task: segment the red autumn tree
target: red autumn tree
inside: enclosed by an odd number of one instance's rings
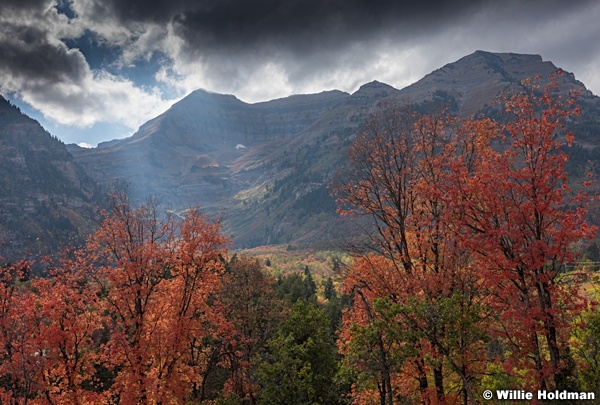
[[[42,386],[42,375],[45,365],[44,348],[40,334],[42,319],[39,312],[40,304],[35,294],[27,289],[24,282],[29,272],[29,263],[24,261],[14,264],[7,264],[0,266],[0,353],[1,399],[2,403],[24,403],[33,402],[38,395]]]
[[[455,212],[464,232],[462,236],[492,295],[492,305],[499,315],[498,323],[493,330],[494,335],[501,337],[506,349],[505,370],[513,375],[528,371],[526,379],[527,387],[541,389],[565,389],[568,348],[569,318],[577,312],[581,303],[576,285],[560,282],[564,266],[574,261],[573,244],[594,234],[595,230],[584,220],[585,208],[580,197],[571,195],[564,165],[568,158],[563,148],[573,142],[573,135],[565,129],[565,120],[579,112],[572,97],[559,94],[557,87],[552,84],[541,92],[539,86],[533,86],[530,93],[514,96],[504,102],[509,122],[500,126],[496,149],[486,148],[466,165],[464,161],[456,161],[453,177],[446,190],[456,208]]]
[[[63,404],[101,403],[104,397],[96,392],[94,380],[96,356],[98,352],[92,335],[101,328],[97,297],[87,284],[84,275],[73,266],[66,264],[49,272],[50,278],[28,278],[28,264],[23,262],[16,265],[1,266],[0,297],[0,325],[2,356],[0,363],[0,379],[2,383],[2,403]]]
[[[447,383],[461,385],[463,397],[474,398],[473,385],[485,354],[482,350],[482,324],[486,316],[474,309],[482,305],[478,276],[468,271],[468,256],[455,229],[455,225],[443,186],[459,147],[455,137],[456,121],[444,115],[416,116],[407,107],[386,109],[369,121],[349,151],[349,166],[335,187],[342,215],[368,215],[373,219],[370,237],[373,249],[385,258],[383,263],[373,257],[358,261],[346,282],[346,289],[355,295],[355,307],[347,313],[345,325],[352,330],[354,323],[372,328],[365,336],[371,336],[376,348],[373,359],[378,359],[379,393],[381,403],[392,404],[397,396],[406,396],[407,381],[413,378],[417,383],[420,400],[428,403],[449,401]],[[462,307],[462,314],[469,314],[471,324],[466,326],[460,316],[452,316],[446,309],[451,302]],[[393,368],[385,364],[392,358],[403,360]],[[404,331],[398,334],[393,325]],[[464,357],[466,351],[475,356]]]
[[[226,333],[228,325],[219,313],[217,303],[212,303],[213,294],[220,289],[219,276],[223,269],[221,257],[225,252],[226,238],[220,235],[219,222],[211,222],[196,210],[189,210],[182,222],[171,217],[161,221],[156,204],[150,202],[137,209],[131,208],[123,195],[114,198],[113,209],[88,243],[82,261],[91,264],[90,275],[96,284],[104,307],[111,317],[107,325],[109,339],[105,346],[103,361],[115,371],[116,375],[111,391],[122,404],[183,402],[199,392],[208,359],[213,350],[206,344],[214,334]]]
[[[372,352],[370,364],[351,360],[356,370],[365,363],[379,389],[380,402],[389,404],[402,395],[408,377],[418,382],[421,402],[446,403],[454,401],[446,386],[462,383],[463,403],[475,402],[474,387],[492,353],[487,353],[485,342],[493,337],[499,344],[504,371],[522,380],[528,388],[565,389],[567,379],[569,317],[581,309],[576,285],[561,282],[561,270],[574,259],[572,245],[596,231],[586,223],[581,199],[570,195],[564,164],[568,155],[561,149],[574,138],[564,127],[565,120],[577,110],[571,98],[563,100],[554,87],[513,97],[506,102],[507,124],[487,119],[461,121],[437,116],[416,117],[400,110],[384,112],[368,123],[349,151],[350,167],[335,189],[342,215],[369,215],[373,220],[370,236],[374,249],[386,259],[372,257],[357,261],[346,282],[346,289],[355,295],[353,307],[346,314],[343,346],[347,354],[354,350]]]
[[[45,366],[41,376],[41,389],[45,402],[52,404],[74,404],[101,403],[107,399],[97,385],[95,365],[99,362],[99,351],[94,336],[101,331],[103,318],[98,297],[95,290],[91,288],[84,271],[73,262],[65,262],[59,267],[50,271],[47,278],[33,279],[29,289],[35,291],[38,302],[36,310],[41,318],[39,340],[43,353]]]

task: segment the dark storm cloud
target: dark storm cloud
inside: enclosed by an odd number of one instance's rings
[[[89,0],[57,0],[7,2],[3,0],[0,6],[0,92],[16,97],[18,102],[25,103],[56,123],[83,128],[91,126],[99,122],[109,122],[130,128],[137,127],[143,120],[165,110],[164,101],[155,89],[138,86],[120,72],[112,73],[105,68],[104,63],[111,64],[121,54],[121,49],[114,51],[111,61],[111,52],[116,45],[94,31],[95,27],[79,16],[77,6],[82,3],[89,7]],[[101,27],[108,31],[112,29],[127,40],[131,36],[129,30],[118,25],[113,18],[106,18],[107,25]],[[98,62],[92,67],[89,62],[98,56],[96,50],[102,50],[108,57],[98,57]],[[91,50],[88,54],[90,61],[79,48],[87,42]]]
[[[422,31],[452,19],[481,4],[478,0],[435,1],[411,0],[407,1],[339,0],[261,0],[257,1],[233,0],[212,1],[174,0],[155,0],[151,1],[135,0],[124,1],[112,0],[109,7],[123,24],[133,22],[174,23],[180,36],[185,40],[189,47],[201,53],[229,50],[255,49],[269,45],[286,48],[291,51],[306,52],[315,48],[335,46],[340,43],[362,40],[384,30],[411,31]]]
[[[67,21],[66,17],[61,17],[55,8],[57,4],[52,0],[2,0],[0,11],[0,89],[8,85],[13,87],[5,90],[19,93],[28,88],[37,88],[62,82],[77,83],[82,80],[87,70],[87,64],[84,57],[78,52],[69,50],[57,37],[57,33],[64,35],[68,31],[61,27],[58,31],[53,30]],[[63,4],[63,0],[58,3]]]
[[[82,56],[76,52],[70,52],[67,47],[50,42],[45,31],[33,26],[11,26],[11,24],[4,24],[0,30],[7,34],[0,37],[0,59],[2,63],[0,70],[8,71],[12,76],[13,80],[20,77],[26,80],[33,80],[51,83],[67,81],[80,81],[86,68],[86,63]]]
[[[75,9],[86,10],[83,23],[115,21],[107,30],[94,33],[106,42],[107,49],[117,50],[112,58],[117,60],[120,48],[125,54],[150,25],[162,27],[172,26],[176,36],[183,40],[181,56],[187,58],[189,63],[198,58],[212,68],[217,64],[234,66],[245,63],[251,68],[273,58],[290,69],[290,79],[300,79],[308,74],[307,67],[312,66],[312,72],[327,69],[350,47],[358,43],[368,48],[368,42],[383,39],[408,42],[412,39],[437,33],[481,11],[498,9],[504,14],[514,12],[517,20],[532,15],[539,20],[558,15],[564,10],[585,6],[589,1],[569,2],[554,0],[538,0],[525,2],[514,0],[503,1],[501,8],[497,2],[474,0],[436,1],[412,0],[397,1],[349,0],[112,0],[61,0],[57,3],[47,0],[3,0],[2,8],[8,12],[29,10],[40,15],[55,4],[58,11]],[[47,77],[51,80],[78,80],[82,71],[82,60],[55,43],[49,43],[47,34],[33,22],[30,26],[9,25],[0,28],[0,55],[6,68],[24,76]],[[149,58],[152,52],[163,51],[163,43],[145,43],[145,49],[137,57]],[[87,55],[83,43],[79,47],[90,63],[99,57],[104,64],[104,54]],[[120,36],[110,37],[115,27],[127,32]],[[102,67],[89,63],[93,69]],[[348,61],[360,64],[362,60]],[[130,32],[128,27],[137,27]]]
[[[268,46],[283,47],[290,51],[304,53],[320,48],[335,47],[342,43],[365,40],[384,31],[411,36],[426,32],[438,31],[458,20],[479,10],[499,8],[496,1],[466,0],[443,1],[409,0],[400,1],[388,0],[381,1],[365,0],[200,0],[112,0],[102,2],[102,7],[107,7],[124,24],[133,22],[174,23],[178,33],[186,42],[190,49],[202,53],[210,53],[224,50],[263,49]],[[543,19],[562,10],[585,6],[591,1],[566,2],[555,0],[540,0],[526,1],[508,0],[502,2],[502,9],[514,9],[516,19],[521,13]]]
[[[534,27],[549,20],[560,20],[561,16],[593,4],[592,0],[565,2],[561,0],[505,0],[501,2],[493,0],[456,0],[452,1],[394,0],[195,0],[88,0],[92,11],[88,15],[98,19],[114,18],[122,27],[150,26],[171,27],[171,33],[180,40],[177,51],[167,50],[180,66],[200,63],[204,68],[204,85],[236,93],[248,79],[271,62],[285,73],[287,83],[294,89],[352,65],[356,71],[367,71],[369,63],[380,59],[383,41],[388,41],[391,47],[409,48],[420,41],[442,37],[446,31],[471,24],[472,19],[484,15],[491,32],[498,32],[496,25],[500,20],[511,31],[522,31],[524,26],[530,25]],[[498,35],[487,50],[516,51],[524,48],[513,48],[509,41],[519,41]],[[157,41],[155,45],[146,41],[143,55],[165,50],[164,44]],[[438,55],[446,55],[450,49],[446,48],[437,55],[419,56],[442,64],[452,61]],[[464,50],[463,43],[472,40],[463,37],[453,47]],[[473,51],[478,48],[465,48],[465,54]],[[542,53],[541,49],[532,53]]]

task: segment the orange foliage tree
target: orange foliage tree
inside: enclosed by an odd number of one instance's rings
[[[97,353],[93,335],[102,328],[97,297],[85,280],[85,276],[74,268],[69,266],[49,271],[53,277],[28,279],[27,263],[2,266],[0,299],[2,303],[0,324],[2,356],[0,367],[2,386],[2,403],[80,404],[102,402],[105,398],[95,388],[94,376]]]
[[[30,289],[37,292],[35,310],[40,315],[40,342],[44,359],[44,370],[41,376],[43,396],[49,404],[76,404],[99,403],[107,400],[95,378],[97,364],[99,359],[97,346],[94,335],[101,331],[103,316],[100,311],[100,303],[95,290],[91,288],[84,273],[71,263],[66,262],[61,266],[50,271],[49,277],[32,280]]]
[[[513,375],[525,374],[525,385],[532,389],[568,389],[567,367],[569,359],[568,336],[571,318],[580,310],[584,302],[579,296],[577,284],[561,282],[566,265],[574,261],[573,245],[580,239],[593,237],[596,229],[585,220],[584,195],[570,192],[564,165],[568,158],[564,148],[573,142],[573,135],[565,127],[565,120],[579,112],[572,95],[561,95],[552,78],[550,85],[543,89],[533,83],[530,93],[515,96],[503,102],[509,122],[502,125],[495,140],[497,147],[484,149],[466,165],[461,160],[455,163],[452,180],[445,189],[455,205],[456,219],[463,229],[465,245],[471,252],[475,267],[484,276],[494,310],[499,316],[491,331],[494,336],[500,338],[505,348],[504,370]]]
[[[112,212],[104,213],[105,219],[83,249],[75,253],[71,259],[49,268],[44,278],[30,278],[27,262],[0,266],[0,398],[2,403],[61,404],[83,404],[92,403],[149,404],[182,403],[192,400],[204,401],[204,384],[217,352],[231,350],[235,327],[225,319],[223,309],[218,300],[228,240],[220,234],[220,222],[212,221],[196,210],[189,210],[183,219],[169,218],[161,219],[154,203],[150,202],[136,209],[130,207],[124,194],[113,198]]]
[[[26,403],[37,396],[38,391],[41,387],[41,376],[45,366],[44,349],[40,344],[41,340],[40,334],[41,318],[37,309],[37,299],[33,293],[24,288],[24,283],[29,272],[29,263],[24,261],[14,264],[7,264],[0,266],[0,353],[1,399],[2,403],[15,403],[21,399]]]
[[[489,361],[501,361],[506,373],[522,380],[527,388],[565,389],[567,380],[569,316],[580,310],[583,302],[577,295],[577,285],[560,282],[564,265],[574,259],[572,244],[596,231],[585,220],[581,196],[570,197],[564,165],[568,155],[560,148],[574,140],[564,127],[565,119],[578,112],[571,98],[563,100],[552,85],[540,93],[539,89],[505,100],[507,123],[484,119],[459,120],[439,114],[418,116],[406,108],[388,109],[374,116],[349,150],[349,166],[334,187],[341,215],[366,215],[373,218],[370,239],[375,253],[356,261],[344,285],[354,297],[353,305],[345,315],[341,346],[358,377],[354,392],[355,398],[369,398],[377,386],[379,402],[391,404],[408,396],[427,403],[452,403],[459,398],[451,387],[459,386],[463,403],[476,403],[477,382]],[[368,353],[367,361],[359,361],[360,355]],[[496,346],[487,343],[494,338]]]
[[[106,326],[109,338],[103,348],[103,363],[115,371],[115,376],[110,392],[122,404],[183,402],[187,398],[201,396],[202,379],[208,359],[212,352],[207,342],[212,336],[229,333],[230,326],[221,315],[216,302],[211,302],[220,287],[220,275],[223,269],[222,256],[226,251],[227,239],[220,234],[220,223],[212,222],[196,210],[189,210],[182,222],[171,217],[163,221],[159,220],[156,205],[152,202],[132,210],[124,196],[115,196],[112,213],[106,217],[99,229],[89,241],[80,259],[89,269],[88,274],[97,287],[103,307],[109,316]]]
[[[377,369],[380,403],[391,404],[399,398],[416,396],[409,388],[415,383],[414,389],[421,400],[428,403],[443,402],[458,394],[449,392],[446,384],[460,385],[463,397],[474,399],[473,384],[482,369],[485,314],[478,275],[468,271],[468,255],[454,226],[449,203],[443,187],[459,146],[454,138],[456,121],[442,114],[425,116],[412,115],[409,106],[387,108],[367,123],[364,133],[358,137],[349,152],[349,165],[344,177],[337,182],[335,190],[342,215],[367,214],[373,218],[374,231],[370,233],[372,247],[382,258],[370,256],[354,264],[346,283],[346,290],[355,296],[354,306],[346,315],[345,326],[350,329],[362,324],[363,335],[375,341],[364,341],[362,346],[377,347],[371,366]],[[463,309],[456,315],[447,309],[451,303]],[[345,332],[348,348],[353,347],[352,335]],[[395,368],[386,364],[395,359]]]

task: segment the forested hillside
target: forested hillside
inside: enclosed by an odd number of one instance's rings
[[[38,257],[52,253],[67,246],[80,244],[94,228],[93,219],[96,213],[99,194],[96,182],[77,165],[63,143],[43,129],[38,123],[20,112],[16,107],[0,97],[0,257],[12,259],[16,259],[31,255]]]

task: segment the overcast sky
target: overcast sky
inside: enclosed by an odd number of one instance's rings
[[[433,1],[420,0],[88,0],[0,0],[0,92],[65,142],[96,144],[102,141],[131,135],[143,123],[161,113],[181,97],[198,88],[220,93],[228,93],[250,103],[301,93],[313,93],[334,89],[353,92],[362,84],[376,80],[401,88],[413,83],[428,73],[477,50],[537,54],[572,73],[596,94],[600,94],[600,5],[599,1],[529,0],[478,1],[474,0]]]

